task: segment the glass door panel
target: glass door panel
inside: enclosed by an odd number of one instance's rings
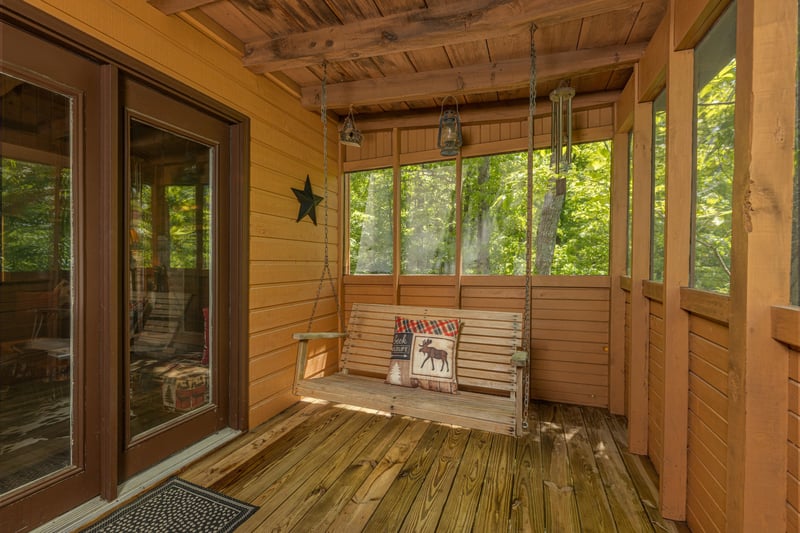
[[[0,147],[0,496],[73,465],[74,422],[73,381],[73,277],[72,132],[74,105],[72,98],[4,73],[0,73],[0,121],[2,132]]]
[[[128,280],[129,324],[129,403],[128,416],[129,436],[132,441],[178,419],[208,408],[212,404],[214,359],[209,342],[211,216],[212,194],[210,179],[214,161],[214,148],[132,117],[129,123],[129,269]]]

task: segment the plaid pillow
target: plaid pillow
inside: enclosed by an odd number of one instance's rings
[[[388,375],[386,379],[387,383],[411,387],[419,387],[429,390],[453,393],[457,392],[456,365],[456,348],[459,330],[459,320],[449,319],[432,320],[424,319],[410,319],[396,315],[393,344]]]

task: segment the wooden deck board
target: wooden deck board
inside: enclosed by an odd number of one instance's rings
[[[320,402],[293,408],[183,471],[185,478],[261,507],[242,527],[241,531],[507,531],[628,531],[687,532],[686,525],[663,520],[654,504],[657,500],[655,474],[647,459],[626,452],[624,418],[612,416],[604,409],[535,402],[531,406],[529,434],[520,438],[418,420]]]

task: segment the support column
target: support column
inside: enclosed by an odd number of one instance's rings
[[[795,115],[795,73],[797,33],[797,0],[737,0],[737,77],[735,121],[735,173],[734,177],[730,344],[727,511],[728,532],[786,531],[787,412],[788,402],[788,355],[786,347],[771,337],[770,306],[787,302],[789,297]]]
[[[649,279],[650,267],[652,166],[652,141],[653,135],[652,102],[641,102],[636,104],[634,115],[634,166],[632,258],[631,281],[631,358],[628,379],[628,386],[630,399],[628,426],[629,451],[646,456],[648,440],[648,355],[649,303],[643,292],[643,281]],[[638,66],[634,74],[638,78]]]
[[[662,515],[673,520],[686,520],[688,415],[689,333],[689,316],[680,306],[680,288],[690,284],[690,253],[693,186],[693,111],[694,91],[693,68],[693,50],[675,52],[674,44],[669,47],[667,67],[667,141],[666,210],[663,307],[664,311],[664,416],[662,441],[663,445],[659,495]],[[670,44],[675,32],[670,29]]]

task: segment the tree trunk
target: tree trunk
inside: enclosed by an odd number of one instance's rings
[[[489,233],[486,222],[489,218],[489,203],[486,199],[482,199],[478,211],[476,218],[476,234],[477,248],[476,271],[484,274],[489,273]],[[482,158],[477,177],[478,190],[482,190],[489,179],[490,167],[490,157]]]
[[[559,222],[565,199],[565,183],[562,178],[558,178],[553,188],[545,194],[541,209],[535,244],[535,268],[534,273],[542,275],[549,275],[551,270],[553,260]]]

